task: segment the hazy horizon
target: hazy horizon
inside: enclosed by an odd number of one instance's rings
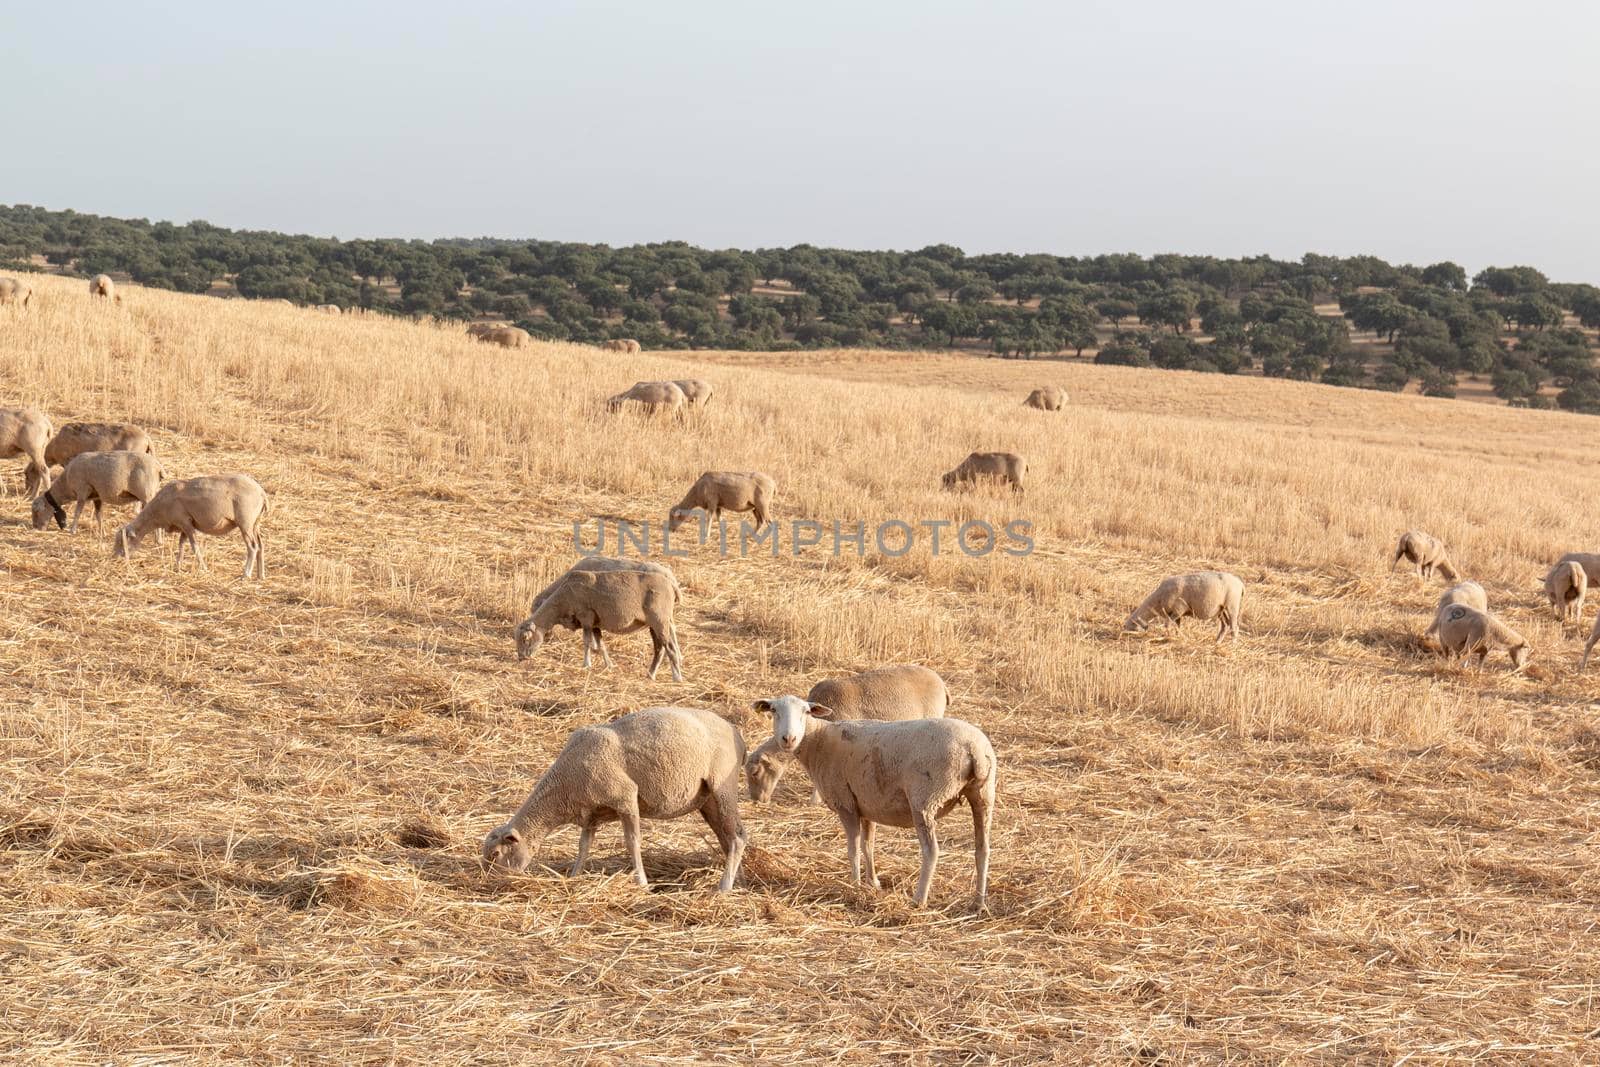
[[[1203,10],[1171,2],[925,8],[905,2],[754,10],[735,5],[540,4],[535,11],[502,4],[444,13],[417,5],[311,5],[292,1],[275,6],[273,22],[218,8],[195,20],[96,5],[14,11],[0,53],[0,86],[27,105],[12,116],[10,150],[0,164],[0,200],[98,214],[352,238],[531,238],[625,245],[677,239],[706,247],[917,248],[946,241],[970,252],[1161,253],[1231,256],[1371,253],[1395,263],[1531,264],[1557,280],[1600,282],[1600,225],[1587,200],[1600,175],[1600,149],[1581,133],[1600,98],[1600,70],[1583,54],[1600,36],[1600,8],[1526,4],[1512,19],[1490,4],[1352,5],[1326,20],[1256,2]]]

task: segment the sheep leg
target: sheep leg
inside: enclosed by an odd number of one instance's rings
[[[641,855],[640,834],[640,819],[637,807],[637,801],[635,797],[627,809],[618,811],[623,833],[625,846],[631,859],[635,881],[641,887],[648,886]]]
[[[614,665],[610,656],[608,647],[605,643],[604,632],[597,628],[594,631],[594,638],[596,647],[601,655],[603,664],[606,668],[610,668]]]
[[[653,653],[648,673],[648,678],[654,681],[660,665],[666,654],[666,643],[664,637],[653,628],[650,631],[652,643]]]
[[[860,820],[854,811],[846,813],[840,813],[839,817],[846,837],[847,861],[850,873],[851,884],[857,886],[861,885],[861,867],[859,849],[859,840],[861,833]]]
[[[1225,607],[1218,613],[1219,623],[1219,631],[1214,643],[1219,644],[1227,633],[1230,626],[1230,616]]]
[[[730,795],[721,795],[713,789],[701,813],[717,837],[725,858],[724,872],[719,885],[719,893],[732,890],[746,847],[746,836],[737,814],[737,778]]]
[[[874,889],[881,889],[881,884],[875,872],[874,856],[875,824],[871,820],[861,819],[860,823],[861,829],[861,848],[863,863],[863,876],[867,884]]]
[[[586,862],[596,827],[596,821],[591,819],[581,824],[576,856],[569,872],[569,877],[575,877],[579,876]]]
[[[198,546],[198,542],[192,529],[185,533],[200,571],[204,572],[208,571],[208,567]]]
[[[185,544],[187,540],[187,536],[184,532],[180,530],[176,548],[175,563],[175,572],[181,571],[181,561]]]
[[[265,580],[266,576],[265,555],[265,536],[258,531],[254,534],[256,546],[256,577],[260,580]]]
[[[986,910],[986,900],[989,859],[989,834],[992,811],[992,797],[986,796],[981,787],[973,786],[967,791],[973,817],[974,833],[975,886],[976,909],[980,912]]]
[[[587,671],[591,665],[591,630],[588,628],[582,628],[581,634],[583,653],[582,668]]]
[[[73,535],[77,533],[82,512],[84,508],[86,501],[80,498],[76,504],[68,532]],[[97,503],[97,519],[98,517],[98,501]]]
[[[682,682],[684,678],[682,670],[682,658],[681,649],[676,635],[675,626],[669,625],[667,632],[667,640],[666,650],[674,682]]]
[[[918,835],[922,856],[922,866],[914,899],[914,903],[919,907],[925,905],[937,863],[938,853],[937,838],[933,820],[927,812],[913,812],[914,827]]]

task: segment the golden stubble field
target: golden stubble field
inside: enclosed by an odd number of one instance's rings
[[[0,397],[68,419],[125,418],[148,427],[172,477],[244,469],[269,489],[268,581],[241,584],[238,537],[208,543],[209,574],[171,572],[171,541],[124,564],[101,537],[32,531],[14,461],[0,503],[0,1047],[25,1062],[807,1062],[1594,1062],[1600,1047],[1598,670],[1575,675],[1582,632],[1561,634],[1538,589],[1546,565],[1564,550],[1600,548],[1585,505],[1600,470],[1600,420],[1285,383],[1124,369],[844,352],[804,365],[740,353],[623,356],[565,344],[507,353],[446,328],[128,289],[121,307],[89,303],[80,282],[37,277],[34,307],[0,310]],[[909,659],[935,667],[950,681],[953,713],[985,728],[1002,760],[989,916],[971,916],[970,820],[950,816],[930,909],[908,906],[918,855],[909,830],[879,834],[880,895],[847,886],[842,833],[793,771],[772,804],[743,808],[753,847],[735,894],[711,896],[720,868],[700,820],[646,824],[647,892],[629,883],[614,825],[582,879],[480,870],[478,840],[514,809],[572,728],[655,703],[712,707],[762,737],[750,699],[805,689],[820,676]],[[673,564],[688,597],[679,617],[688,681],[647,683],[643,636],[614,638],[615,670],[581,672],[575,633],[517,664],[509,634],[536,589],[570,562],[573,519],[657,519],[706,468],[764,469],[777,478],[782,519],[1029,519],[1038,545],[1031,557],[717,558],[704,548]],[[1536,652],[1527,675],[1459,669],[1423,653],[1418,640],[1441,585],[1386,571],[1395,536],[1411,524],[1439,534]],[[1168,637],[1121,635],[1124,615],[1165,573],[1230,568],[1247,581],[1242,642],[1217,650],[1203,624]],[[719,395],[687,425],[605,415],[599,401],[639,378],[708,378]],[[974,448],[1015,448],[1031,460],[1028,493],[942,493],[937,476]],[[1021,409],[1025,389],[1055,379],[1073,395],[1059,415]],[[541,861],[565,865],[577,838],[572,827],[544,843]]]

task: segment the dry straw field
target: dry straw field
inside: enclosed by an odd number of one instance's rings
[[[39,277],[27,311],[0,308],[0,397],[67,419],[122,418],[149,427],[171,477],[243,469],[269,489],[268,581],[242,584],[238,538],[208,542],[210,573],[172,573],[169,544],[115,561],[107,537],[30,529],[18,461],[4,468],[0,589],[0,1048],[29,1063],[285,1061],[578,1062],[1594,1062],[1600,1055],[1599,673],[1574,674],[1582,634],[1560,632],[1538,589],[1546,565],[1564,550],[1600,548],[1585,502],[1600,476],[1600,420],[1212,375],[866,353],[803,360],[734,353],[624,356],[560,344],[507,353],[441,327],[137,290],[120,306],[90,303],[80,282]],[[590,874],[568,881],[546,866],[570,861],[577,830],[555,834],[523,877],[481,870],[477,842],[516,806],[572,728],[655,703],[712,707],[761,737],[750,699],[806,689],[820,676],[908,659],[936,667],[952,685],[952,712],[985,728],[1001,758],[990,915],[971,915],[970,821],[952,814],[929,909],[908,905],[918,854],[908,830],[879,834],[880,895],[846,885],[842,832],[793,771],[771,804],[743,809],[753,846],[736,893],[711,895],[721,869],[699,820],[646,824],[647,892],[629,883],[615,826],[599,835]],[[575,633],[519,665],[509,636],[536,589],[573,560],[570,522],[600,516],[656,520],[703,468],[764,469],[777,477],[781,518],[1031,520],[1034,555],[719,558],[701,547],[674,565],[688,596],[678,618],[689,680],[646,682],[644,636],[613,638],[616,669],[581,672]],[[1386,571],[1395,535],[1412,524],[1439,534],[1536,651],[1526,675],[1460,669],[1428,656],[1417,640],[1441,585]],[[1216,649],[1204,624],[1170,636],[1120,634],[1125,614],[1165,573],[1230,568],[1247,581],[1242,641]],[[719,396],[686,426],[604,414],[600,399],[637,379],[696,375],[713,380]],[[1031,460],[1029,492],[945,494],[937,477],[973,448],[1015,448]],[[1025,389],[1055,378],[1072,394],[1060,415],[1021,409]]]

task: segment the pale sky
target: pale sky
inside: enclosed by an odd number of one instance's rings
[[[675,238],[714,248],[813,244],[854,248],[913,248],[944,241],[974,252],[1270,254],[1371,253],[1399,263],[1532,264],[1559,280],[1600,281],[1600,4],[1426,0],[1324,4],[1177,0],[955,4],[934,0],[441,3],[280,0],[262,5],[96,2],[8,4],[0,24],[0,98],[8,101],[0,152],[0,201],[115,215],[349,237],[503,236],[626,244]]]

